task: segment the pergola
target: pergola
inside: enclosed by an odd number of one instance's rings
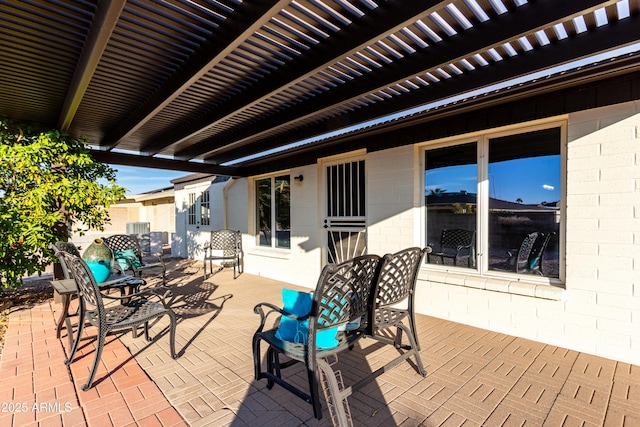
[[[138,0],[0,0],[0,115],[88,137],[96,159],[106,163],[241,176],[247,176],[315,162],[316,158],[360,148],[372,151],[488,127],[521,122],[640,98],[640,61],[636,53],[625,53],[604,61],[585,61],[564,71],[550,71],[542,77],[508,85],[479,94],[465,94],[637,43],[640,39],[640,0],[609,1],[595,0],[402,0],[168,0],[160,1]],[[387,116],[409,111],[409,115]]]

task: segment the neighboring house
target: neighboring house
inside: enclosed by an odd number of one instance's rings
[[[210,232],[224,227],[225,222],[224,199],[224,190],[229,177],[218,177],[214,175],[198,173],[175,179],[170,182],[174,184],[175,198],[175,227],[176,233],[171,243],[171,250],[172,256],[184,258],[200,259],[203,255],[202,246],[209,238]]]
[[[172,239],[176,229],[175,224],[175,211],[174,190],[172,186],[136,195],[131,195],[125,199],[118,202],[107,209],[110,217],[110,223],[106,224],[103,231],[90,229],[82,236],[78,233],[72,234],[72,241],[84,249],[94,238],[110,235],[136,233],[147,229],[154,235],[154,247],[168,244]]]
[[[440,233],[428,231],[429,219],[447,222],[458,221],[461,215],[438,218],[438,206],[425,197],[432,183],[443,186],[431,172],[469,166],[474,175],[473,187],[477,189],[476,203],[468,208],[451,210],[463,215],[477,234],[477,261],[474,267],[426,264],[420,273],[417,287],[417,312],[479,327],[640,365],[640,100],[367,153],[364,149],[311,162],[308,165],[280,171],[272,174],[224,181],[212,176],[192,176],[176,180],[177,238],[185,238],[176,249],[180,255],[199,258],[198,247],[209,230],[224,227],[243,231],[246,272],[313,288],[324,262],[344,250],[343,257],[364,250],[381,255],[410,246],[425,246]],[[510,232],[497,230],[493,218],[501,214],[503,224],[526,223],[537,210],[550,219],[558,238],[549,244],[558,264],[555,272],[546,276],[505,272],[491,269],[489,250]],[[495,181],[491,182],[499,163],[514,160],[512,181],[525,177],[520,191],[510,202],[495,201]],[[558,200],[552,198],[543,203],[522,203],[520,197],[538,185],[557,192]],[[552,171],[525,173],[525,161],[539,159]],[[202,194],[209,193],[208,206]]]

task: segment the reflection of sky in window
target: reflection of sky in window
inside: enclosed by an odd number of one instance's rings
[[[489,164],[489,197],[514,202],[520,199],[526,204],[538,204],[542,202],[557,202],[560,198],[560,155],[553,155],[513,160]],[[460,192],[477,193],[476,180],[477,165],[461,165],[434,169],[425,172],[425,195],[438,188],[447,192]]]

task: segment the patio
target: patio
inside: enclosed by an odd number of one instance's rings
[[[267,426],[332,425],[325,405],[321,423],[313,418],[311,407],[277,386],[267,391],[266,381],[254,382],[250,340],[259,320],[251,308],[260,301],[279,302],[281,289],[292,285],[243,273],[234,281],[231,268],[219,272],[203,282],[200,262],[171,260],[168,281],[174,292],[170,302],[178,318],[176,347],[185,353],[177,361],[169,358],[168,337],[161,333],[168,323],[165,319],[150,328],[160,342],[149,344],[141,337],[134,339],[130,333],[109,336],[93,388],[87,392],[79,391],[93,359],[92,340],[82,342],[79,357],[68,369],[64,364],[67,336],[55,339],[55,320],[61,306],[52,301],[30,307],[12,309],[6,343],[1,356],[0,425],[75,425],[250,426],[259,424]],[[409,363],[403,363],[349,398],[353,425],[424,425],[428,426],[495,425],[597,426],[640,425],[640,367],[425,316],[417,315],[418,329],[427,378],[420,377]],[[340,357],[339,368],[347,384],[384,364],[396,350],[365,339],[362,346]]]

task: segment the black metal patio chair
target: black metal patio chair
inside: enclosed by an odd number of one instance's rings
[[[459,261],[467,259],[468,267],[473,267],[475,262],[475,230],[455,229],[442,229],[439,246],[432,248],[432,252],[428,254],[428,262],[431,262],[431,257],[439,257],[443,265],[445,259],[451,259],[454,266],[457,266]]]
[[[491,268],[497,270],[505,270],[520,273],[526,273],[543,275],[543,257],[546,249],[552,236],[556,234],[555,232],[540,232],[536,231],[528,234],[523,238],[519,248],[507,252],[509,258],[504,262],[493,264]]]
[[[415,320],[415,289],[419,270],[425,256],[428,252],[427,248],[412,247],[393,254],[388,254],[384,256],[378,278],[372,291],[373,302],[371,310],[368,334],[379,341],[405,351],[401,355],[386,365],[384,369],[388,369],[413,356],[416,362],[417,370],[422,376],[426,375],[419,353],[420,348]],[[409,342],[408,346],[402,343],[403,330]],[[406,319],[409,324],[408,328],[403,322]]]
[[[335,374],[326,359],[352,347],[357,341],[366,335],[366,318],[370,310],[371,290],[380,266],[380,257],[376,255],[365,255],[337,264],[328,264],[322,270],[312,297],[307,293],[300,293],[300,297],[308,302],[309,313],[294,312],[294,303],[289,307],[281,308],[269,303],[261,303],[255,306],[254,312],[260,315],[260,325],[253,337],[253,354],[256,380],[267,379],[267,388],[271,389],[275,383],[312,405],[315,418],[322,419],[322,411],[318,389],[321,370],[329,383],[331,391],[339,389]],[[302,389],[289,379],[284,379],[282,370],[299,362],[305,365],[308,382],[308,391]],[[287,341],[279,333],[285,321],[294,323],[294,329],[298,327],[303,330],[297,340]],[[268,316],[275,313],[280,316],[280,325],[264,330]],[[263,340],[268,346],[266,353],[266,370],[263,370],[260,347]],[[282,362],[279,356],[287,356],[288,360]]]
[[[158,272],[162,279],[162,284],[166,284],[166,266],[160,254],[144,253],[136,236],[128,234],[119,234],[103,238],[105,244],[113,252],[115,260],[125,272],[131,271],[134,276],[138,277],[142,277],[144,273],[153,272]]]
[[[415,247],[403,250],[393,254],[388,254],[383,257],[378,271],[372,284],[370,310],[365,323],[366,335],[384,344],[392,345],[400,352],[398,356],[389,361],[375,371],[348,387],[341,388],[333,372],[324,371],[329,391],[330,407],[334,421],[340,426],[350,426],[347,398],[355,392],[379,376],[411,357],[415,359],[416,369],[421,376],[426,375],[419,353],[420,349],[418,341],[415,321],[414,304],[415,289],[418,272],[428,248],[422,249]],[[402,339],[403,332],[407,336],[408,344],[403,344]],[[409,326],[402,323],[406,318]]]
[[[176,318],[172,310],[165,305],[164,297],[170,293],[165,286],[148,288],[125,297],[116,297],[102,294],[91,272],[86,264],[81,258],[65,252],[59,252],[59,257],[66,265],[71,276],[75,280],[80,298],[79,318],[77,337],[74,342],[68,358],[64,363],[69,364],[73,361],[86,321],[98,329],[95,357],[93,365],[86,383],[81,387],[84,392],[92,387],[93,382],[106,340],[106,336],[110,331],[125,330],[130,329],[135,332],[140,325],[144,326],[145,338],[150,342],[149,331],[149,322],[165,315],[169,316],[170,322],[169,333],[171,355],[174,359],[178,357],[175,351],[175,338]],[[107,299],[113,302],[120,301],[121,303],[104,304]],[[161,302],[151,301],[152,297],[158,298]]]
[[[238,276],[243,270],[242,236],[240,231],[236,231],[227,229],[219,229],[221,230],[212,231],[210,235],[210,240],[205,244],[204,251],[204,278],[206,281],[207,275],[207,262],[209,265],[209,271],[213,274],[213,260],[221,261],[223,267],[230,264],[234,269],[234,280],[236,277],[236,266],[238,271]]]

